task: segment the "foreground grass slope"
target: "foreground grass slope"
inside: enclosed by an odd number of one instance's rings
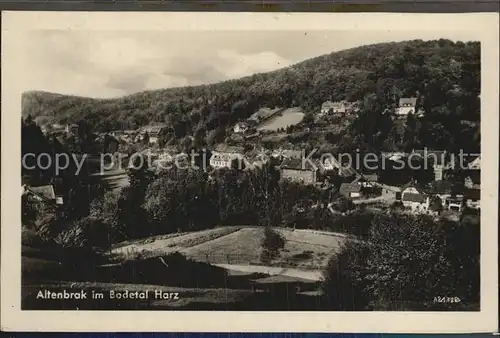
[[[261,243],[263,236],[263,229],[259,227],[224,227],[188,233],[179,233],[154,237],[117,245],[110,252],[119,257],[128,257],[140,254],[148,257],[161,255],[178,251],[195,260],[214,264],[253,265],[261,265]],[[296,230],[277,228],[285,239],[285,247],[269,265],[279,267],[291,267],[299,269],[321,269],[326,266],[330,257],[338,251],[346,237],[338,234],[305,230]]]

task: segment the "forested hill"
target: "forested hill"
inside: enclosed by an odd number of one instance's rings
[[[248,116],[261,106],[302,106],[307,112],[318,110],[322,102],[328,99],[339,100],[361,100],[371,93],[376,102],[373,109],[381,109],[394,105],[400,97],[417,95],[422,108],[431,116],[438,116],[440,120],[447,121],[452,116],[454,120],[479,121],[480,67],[480,42],[455,42],[442,39],[434,41],[419,40],[369,45],[332,53],[307,60],[292,66],[275,71],[207,85],[146,91],[115,99],[94,99],[40,92],[26,92],[23,96],[23,115],[48,116],[58,121],[75,123],[84,119],[97,130],[116,129],[130,129],[152,122],[166,122],[171,124],[177,137],[182,137],[199,130],[208,131],[225,126]]]

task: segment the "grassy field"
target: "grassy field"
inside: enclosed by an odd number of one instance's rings
[[[183,251],[184,248],[188,248],[210,241],[212,241],[220,237],[228,235],[241,229],[237,227],[221,227],[223,228],[218,228],[188,233],[177,233],[160,236],[157,236],[117,245],[111,250],[111,254],[125,258],[134,256],[139,253],[145,256],[155,256],[162,255],[177,251]]]
[[[224,227],[189,233],[180,233],[154,237],[137,241],[120,244],[112,250],[112,254],[124,257],[130,257],[140,252],[144,256],[156,256],[178,251],[195,260],[213,264],[242,264],[257,265],[261,264],[260,258],[261,252],[261,241],[263,237],[263,229],[259,227]],[[321,269],[325,267],[330,257],[338,251],[345,237],[326,232],[320,232],[305,230],[296,230],[277,228],[285,239],[285,247],[275,259],[271,262],[270,266],[310,269]]]
[[[276,265],[283,266],[292,266],[297,268],[314,269],[321,269],[325,267],[332,255],[339,252],[341,246],[345,239],[344,237],[304,230],[279,229],[280,232],[286,240],[285,247],[282,253],[276,262]]]
[[[304,114],[299,107],[295,107],[287,109],[273,117],[263,122],[258,126],[257,130],[268,130],[275,131],[281,128],[285,128],[289,126],[297,124],[301,122],[304,116]]]

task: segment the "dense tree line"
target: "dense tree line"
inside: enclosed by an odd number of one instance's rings
[[[62,197],[63,204],[57,204],[53,201],[49,203],[41,202],[36,204],[27,194],[21,197],[23,227],[38,234],[38,236],[48,242],[59,241],[66,244],[80,241],[82,245],[86,242],[86,235],[80,226],[84,224],[89,228],[95,228],[94,224],[89,224],[85,218],[90,214],[92,201],[103,194],[105,189],[103,185],[92,181],[89,175],[88,167],[84,165],[78,170],[75,160],[81,161],[82,152],[74,153],[63,140],[53,135],[44,135],[38,125],[29,116],[21,121],[21,161],[22,183],[34,187],[46,185],[52,185],[56,196]],[[85,129],[80,128],[81,139],[78,143],[81,151],[87,143],[83,139],[91,139],[83,137]],[[59,158],[60,162],[55,161]]]
[[[32,114],[65,122],[85,121],[96,130],[123,129],[137,128],[150,122],[165,122],[170,127],[164,137],[168,139],[180,139],[190,134],[198,137],[222,138],[226,127],[239,120],[247,117],[260,107],[291,106],[300,106],[307,112],[316,112],[326,99],[338,100],[361,101],[362,105],[359,118],[350,131],[342,136],[341,148],[358,147],[363,145],[379,148],[409,148],[426,146],[430,148],[477,148],[479,144],[479,127],[474,124],[480,120],[480,42],[457,42],[441,39],[432,41],[419,40],[363,46],[314,58],[286,68],[275,71],[209,85],[175,88],[143,92],[116,99],[93,99],[39,92],[28,92],[23,95],[23,115]],[[390,122],[389,117],[400,97],[418,96],[418,108],[426,112],[423,118],[411,117],[404,132]],[[463,124],[462,120],[474,122]]]
[[[390,215],[377,215],[369,221],[366,227],[369,231],[364,241],[349,241],[340,253],[331,259],[325,273],[324,290],[333,310],[423,310],[464,309],[478,307],[480,284],[479,275],[480,237],[478,224],[470,223],[464,219],[459,224],[442,221],[437,222],[427,217],[392,214]],[[446,297],[461,300],[457,303],[441,302],[440,299]]]
[[[210,175],[204,171],[174,169],[160,173],[155,177],[146,176],[147,170],[136,174],[129,187],[125,188],[118,194],[110,192],[94,202],[91,213],[105,218],[105,222],[114,229],[121,239],[137,238],[174,232],[193,231],[212,228],[221,225],[250,225],[273,226],[279,225],[305,227],[323,227],[331,217],[331,212],[327,208],[330,195],[318,188],[280,180],[273,166],[268,166],[258,170],[239,171],[235,169],[219,170]]]

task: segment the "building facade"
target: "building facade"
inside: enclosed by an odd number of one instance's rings
[[[413,212],[418,213],[425,213],[429,210],[430,199],[427,195],[420,191],[416,188],[411,186],[404,189],[401,193],[401,199],[403,206],[409,209]]]
[[[416,108],[417,98],[413,97],[409,98],[401,98],[399,101],[399,105],[397,111],[396,109],[396,114],[399,115],[407,115],[411,113],[413,114],[416,113]]]
[[[303,169],[287,168],[281,168],[281,177],[284,179],[299,183],[308,184],[312,184],[316,182],[316,178],[317,176],[315,171],[311,169],[307,169],[301,170]]]

